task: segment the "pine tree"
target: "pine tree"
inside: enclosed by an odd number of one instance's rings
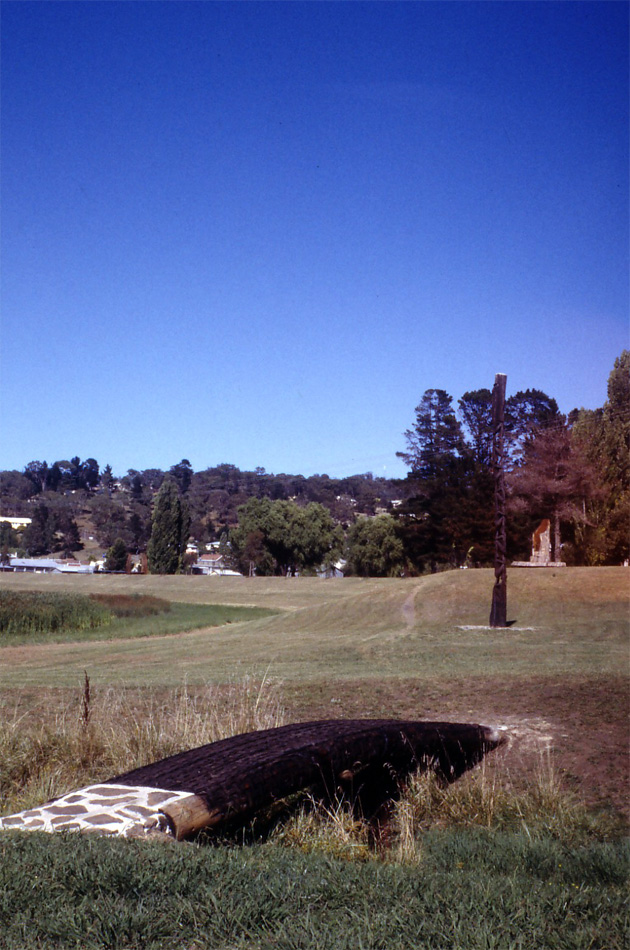
[[[489,389],[485,388],[476,391],[466,392],[458,402],[459,414],[470,440],[470,448],[475,464],[489,468],[492,455],[493,434],[492,411],[492,394]]]
[[[172,479],[167,477],[162,484],[156,497],[152,520],[152,529],[147,551],[149,571],[154,574],[175,574],[181,571],[183,557],[189,536],[191,520],[187,504],[181,499],[176,483]]]
[[[460,454],[464,448],[464,441],[462,431],[452,406],[452,397],[443,390],[429,389],[424,394],[420,403],[415,409],[416,422],[413,428],[404,433],[407,444],[407,451],[395,453],[410,467],[412,475],[426,479],[441,474],[443,466]]]
[[[487,564],[492,562],[494,546],[493,481],[490,463],[492,447],[492,395],[489,388],[468,392],[458,401],[459,422],[453,409],[451,396],[439,388],[426,391],[415,411],[416,419],[414,427],[406,432],[407,451],[397,453],[411,468],[405,484],[407,499],[395,512],[408,561],[417,570],[437,570],[440,565]],[[514,463],[543,427],[563,425],[555,400],[538,390],[528,390],[511,396],[506,403],[507,439]],[[529,534],[529,527],[512,518],[507,542],[511,549]]]

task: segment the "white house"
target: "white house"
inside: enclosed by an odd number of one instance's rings
[[[0,515],[0,522],[8,522],[14,530],[20,530],[26,527],[32,523],[32,519],[27,517],[20,517],[4,516]]]
[[[214,551],[209,553],[199,556],[197,562],[192,565],[192,573],[206,575],[220,575],[243,576],[238,572],[227,568],[223,555]]]

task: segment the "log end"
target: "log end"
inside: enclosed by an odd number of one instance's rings
[[[198,831],[212,826],[218,823],[223,816],[218,809],[209,809],[205,801],[197,795],[192,795],[166,805],[159,812],[165,816],[172,834],[178,841],[186,838]]]

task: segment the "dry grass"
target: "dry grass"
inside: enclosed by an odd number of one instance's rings
[[[525,786],[514,787],[504,766],[493,768],[483,764],[452,785],[445,785],[430,771],[421,771],[410,777],[387,816],[376,826],[356,817],[349,802],[341,800],[329,805],[309,799],[304,806],[275,832],[274,838],[280,844],[308,853],[318,852],[353,861],[378,860],[408,865],[422,864],[426,833],[460,829],[510,832],[525,835],[530,841],[555,840],[574,846],[596,841],[614,840],[623,836],[624,830],[620,820],[607,814],[592,812],[564,789],[547,754],[541,754],[538,771]]]
[[[74,700],[47,722],[38,722],[25,713],[5,714],[0,729],[0,793],[3,813],[10,813],[34,806],[71,790],[115,775],[191,748],[244,732],[275,727],[285,723],[279,683],[267,678],[260,680],[246,677],[221,687],[211,685],[192,691],[185,685],[161,699],[151,690],[131,695],[117,689],[93,690],[87,681]]]
[[[146,616],[169,611],[171,606],[170,601],[150,595],[141,595],[93,593],[89,595],[91,600],[101,605],[118,617],[127,617]]]
[[[284,725],[285,719],[278,681],[247,677],[221,687],[183,688],[162,694],[154,691],[93,690],[86,675],[83,688],[48,722],[31,713],[6,715],[0,729],[0,790],[3,813],[9,814],[39,804],[75,789],[186,750],[240,733]],[[516,832],[533,841],[544,838],[577,844],[620,837],[623,830],[618,820],[588,810],[563,789],[548,752],[541,752],[537,771],[526,784],[514,785],[504,760],[492,758],[452,785],[443,785],[430,770],[416,773],[405,783],[399,799],[377,826],[357,817],[347,800],[324,803],[309,798],[300,806],[288,803],[277,812],[283,818],[272,836],[277,844],[309,854],[318,853],[355,862],[375,860],[411,865],[423,862],[424,839],[428,831],[462,829]]]
[[[539,767],[526,784],[522,782],[516,787],[504,765],[485,763],[452,785],[443,785],[432,772],[420,772],[411,777],[393,811],[389,832],[393,849],[400,861],[420,861],[423,835],[433,829],[470,828],[522,832],[530,839],[547,838],[576,842],[619,837],[623,832],[622,820],[607,814],[590,811],[563,787],[548,753],[542,752],[539,758]]]
[[[306,803],[284,824],[276,830],[273,837],[281,845],[307,853],[318,852],[346,860],[363,861],[374,858],[376,853],[371,846],[371,829],[367,822],[357,818],[354,814],[350,803],[341,799],[327,804],[309,797]]]

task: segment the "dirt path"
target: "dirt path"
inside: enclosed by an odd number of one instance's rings
[[[414,590],[408,595],[403,604],[401,610],[402,616],[405,623],[408,627],[413,627],[416,619],[415,604],[416,591]]]

